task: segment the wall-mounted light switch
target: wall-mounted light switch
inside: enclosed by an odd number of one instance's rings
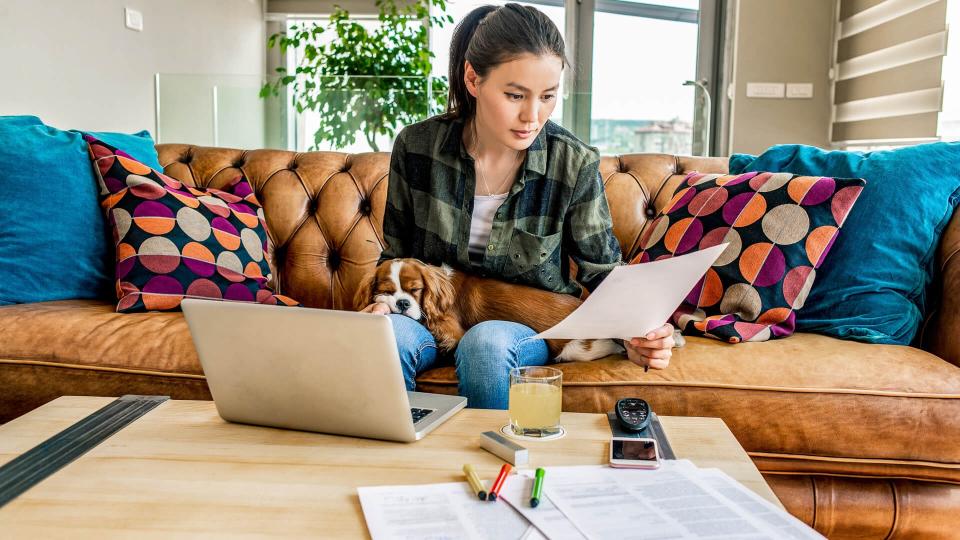
[[[784,83],[755,82],[747,82],[747,97],[756,98],[783,98],[785,93],[785,87]]]
[[[786,98],[813,98],[813,83],[787,83],[786,88]]]
[[[141,12],[130,8],[124,8],[125,22],[125,27],[138,32],[143,30],[143,16]]]

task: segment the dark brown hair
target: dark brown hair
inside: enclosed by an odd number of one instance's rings
[[[551,54],[561,58],[564,67],[571,65],[565,53],[565,45],[559,29],[545,14],[533,7],[512,3],[499,7],[488,5],[476,8],[457,24],[451,41],[449,73],[449,92],[446,117],[471,119],[475,113],[476,107],[475,99],[468,91],[464,81],[465,61],[469,61],[476,72],[481,78],[486,76],[490,70],[523,54],[528,53],[536,55]]]

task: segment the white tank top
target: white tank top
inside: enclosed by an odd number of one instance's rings
[[[508,193],[486,196],[474,196],[474,205],[471,222],[470,238],[468,247],[468,251],[472,254],[477,255],[481,254],[486,250],[491,233],[492,225],[492,221],[496,212],[508,195]]]

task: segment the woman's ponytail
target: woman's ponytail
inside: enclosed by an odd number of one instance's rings
[[[472,38],[481,22],[488,14],[499,9],[495,6],[485,5],[472,10],[466,17],[459,22],[455,28],[450,47],[449,82],[449,90],[447,106],[447,115],[460,118],[471,118],[475,111],[475,98],[469,94],[464,80],[466,55]]]

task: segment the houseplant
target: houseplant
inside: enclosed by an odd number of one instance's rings
[[[292,73],[283,67],[277,68],[279,78],[262,86],[260,97],[279,95],[281,87],[286,87],[296,112],[315,111],[319,116],[319,128],[313,135],[313,150],[324,141],[339,149],[354,143],[360,134],[374,151],[380,151],[375,138],[379,135],[394,136],[399,127],[421,120],[445,110],[448,88],[446,77],[430,77],[434,55],[429,49],[429,30],[433,26],[441,27],[454,19],[445,13],[446,0],[413,0],[401,3],[390,0],[377,0],[378,13],[377,24],[351,18],[349,12],[336,5],[326,25],[311,21],[291,25],[287,32],[274,34],[268,40],[268,47],[280,46],[281,51],[298,50],[300,61]]]

